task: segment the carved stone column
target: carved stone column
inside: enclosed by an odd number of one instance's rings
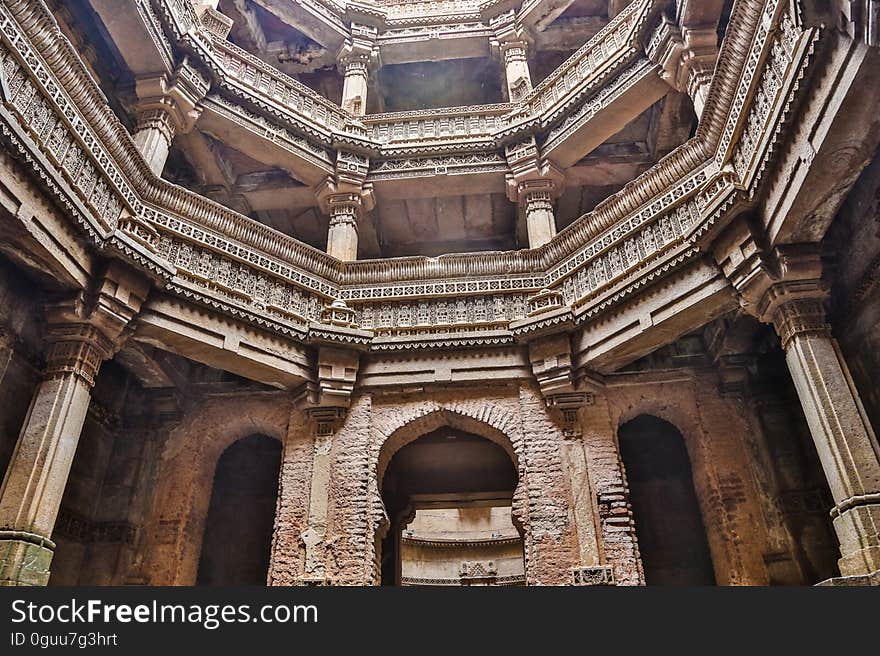
[[[377,34],[375,28],[356,24],[352,24],[352,37],[346,40],[337,57],[341,71],[344,76],[342,99],[342,107],[356,116],[363,116],[366,112],[367,95],[370,64],[374,62],[377,56],[377,51],[374,45]]]
[[[821,280],[822,268],[818,245],[810,244],[780,246],[771,252],[762,252],[750,231],[745,228],[718,241],[714,256],[739,293],[744,308],[763,322],[772,323],[780,338],[790,372],[835,503],[831,512],[840,547],[839,569],[844,576],[867,575],[880,569],[880,446],[864,411],[846,363],[826,321],[824,302],[828,295],[827,285]]]
[[[358,233],[357,220],[361,212],[362,204],[360,196],[356,194],[339,194],[328,197],[329,219],[327,253],[343,261],[357,260],[358,244]]]
[[[342,107],[357,116],[363,116],[366,112],[368,69],[369,56],[364,55],[351,55],[340,61],[344,75],[342,99]]]
[[[357,260],[358,250],[358,223],[375,204],[371,184],[365,182],[369,162],[366,156],[340,150],[337,154],[336,173],[329,177],[316,189],[319,205],[324,213],[329,214],[327,249],[327,253],[343,261]]]
[[[840,570],[843,575],[863,575],[880,570],[880,452],[875,434],[866,417],[846,363],[826,321],[823,303],[824,291],[820,284],[786,283],[775,284],[766,294],[762,314],[772,322],[781,340],[787,362],[836,505],[831,512],[841,549]]]
[[[528,43],[523,40],[502,43],[500,49],[504,60],[506,85],[510,102],[517,102],[523,99],[533,88],[527,61]]]
[[[557,233],[552,201],[553,197],[552,193],[553,189],[552,183],[537,183],[524,183],[522,194],[529,244],[530,248],[536,248],[549,242]]]
[[[564,174],[548,160],[541,158],[536,143],[533,138],[506,148],[506,157],[511,170],[507,180],[507,195],[510,200],[519,204],[523,213],[530,248],[537,248],[549,242],[557,233],[552,201],[561,193],[564,183]]]
[[[124,328],[139,310],[149,288],[149,282],[112,265],[92,301],[85,293],[70,301],[48,308],[47,363],[43,380],[36,390],[0,491],[0,585],[44,585],[48,582],[54,547],[51,536],[90,400],[90,392],[102,361],[112,356],[118,346]]]
[[[495,37],[491,45],[501,57],[504,65],[506,86],[509,102],[520,102],[532,89],[532,83],[527,60],[528,50],[531,40],[526,30],[516,22],[515,12],[510,11],[493,20],[491,24],[495,31]]]
[[[706,26],[701,28],[681,27],[664,18],[648,46],[648,57],[662,68],[661,76],[677,91],[688,94],[692,101],[696,115],[700,117],[706,102],[717,56],[717,33],[714,26]]]
[[[136,79],[135,92],[137,97],[136,112],[136,127],[133,137],[136,145],[154,173],[159,177],[165,165],[173,138],[177,134],[182,134],[191,131],[202,111],[198,104],[208,91],[210,84],[185,59],[173,73]]]

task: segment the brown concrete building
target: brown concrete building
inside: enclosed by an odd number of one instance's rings
[[[880,584],[880,388],[880,2],[864,0],[0,0],[0,473],[0,584],[540,585],[789,584]]]

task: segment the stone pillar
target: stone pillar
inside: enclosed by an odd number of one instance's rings
[[[44,378],[36,390],[0,491],[0,585],[44,585],[48,582],[54,547],[51,536],[90,400],[90,392],[101,363],[114,353],[123,329],[139,309],[149,287],[146,281],[126,275],[121,268],[112,265],[94,301],[88,301],[85,293],[72,301],[51,307],[48,312],[47,363]]]
[[[506,85],[510,102],[517,102],[523,99],[533,88],[527,61],[528,43],[524,40],[503,42],[500,47],[504,63]]]
[[[357,220],[360,210],[360,197],[344,194],[342,198],[329,200],[330,212],[327,247],[327,253],[332,256],[344,261],[352,261],[357,259],[358,247],[358,233]]]
[[[363,116],[366,112],[368,69],[369,56],[363,55],[351,55],[340,62],[343,68],[344,76],[342,99],[342,108],[357,116]]]
[[[880,449],[875,435],[868,421],[840,349],[826,322],[821,282],[816,284],[780,283],[772,286],[765,296],[762,312],[773,324],[781,340],[787,362],[836,505],[832,510],[833,524],[840,543],[840,571],[845,576],[868,574],[880,570]]]
[[[717,56],[717,32],[713,25],[694,27],[685,26],[681,27],[664,17],[654,38],[649,41],[648,54],[649,58],[661,67],[661,76],[677,91],[688,94],[692,101],[697,118],[701,117],[707,98]]]
[[[138,113],[134,137],[134,141],[150,168],[157,176],[161,176],[169,153],[171,143],[175,133],[174,126],[169,113],[160,109],[147,109]]]
[[[343,261],[352,261],[357,259],[358,249],[358,224],[373,207],[375,203],[371,184],[365,182],[370,163],[366,156],[341,150],[337,152],[336,170],[332,176],[328,176],[316,189],[319,205],[322,211],[329,216],[327,247],[327,253]]]
[[[174,135],[190,132],[202,111],[198,104],[210,87],[210,82],[184,60],[172,73],[140,78],[135,81],[137,123],[133,137],[136,145],[154,174],[161,177]]]
[[[525,217],[530,248],[536,248],[548,243],[557,233],[551,192],[549,188],[524,192],[523,199]]]
[[[344,43],[337,56],[339,67],[344,76],[342,99],[342,107],[356,116],[363,116],[366,112],[368,78],[370,65],[378,60],[378,49],[374,47],[378,35],[377,28],[355,23],[351,24],[351,35]]]
[[[535,139],[531,137],[521,142],[506,147],[505,154],[507,162],[511,170],[506,177],[508,199],[519,204],[523,213],[530,248],[537,248],[549,242],[556,234],[556,227],[552,201],[560,195],[565,181],[564,173],[550,161],[540,155],[540,151]]]

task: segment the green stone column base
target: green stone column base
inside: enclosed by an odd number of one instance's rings
[[[47,538],[38,535],[20,531],[0,530],[0,586],[47,586],[50,574],[50,567],[54,551],[55,544]]]

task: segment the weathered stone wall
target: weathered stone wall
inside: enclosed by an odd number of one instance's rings
[[[40,328],[37,318],[41,315],[38,306],[39,296],[18,270],[0,260],[0,400],[0,474],[5,473],[40,375]]]
[[[880,388],[877,384],[877,372],[880,368],[880,272],[880,156],[877,156],[863,172],[834,221],[824,241],[826,253],[835,263],[833,279],[831,322],[875,432],[880,423]]]
[[[291,409],[288,395],[268,393],[213,398],[195,405],[170,432],[162,453],[148,515],[144,525],[136,576],[145,582],[152,584],[192,585],[195,581],[216,464],[223,451],[238,439],[254,434],[262,434],[285,442]],[[285,460],[282,476],[287,472]]]
[[[156,465],[154,434],[156,427],[145,404],[143,391],[126,371],[115,363],[105,363],[96,385],[65,490],[53,537],[58,546],[52,569],[50,585],[111,585],[125,582],[133,555],[138,529],[143,519],[143,496],[150,479],[144,474]]]
[[[753,429],[748,420],[750,412],[739,397],[720,395],[716,378],[673,373],[664,377],[649,374],[621,375],[613,379],[607,390],[608,426],[610,434],[615,435],[620,425],[641,414],[653,415],[674,425],[683,436],[692,465],[694,485],[709,543],[717,583],[724,585],[763,585],[769,582],[762,554],[767,550],[767,524],[760,508],[760,493],[753,480],[746,439]],[[620,576],[635,580],[625,557],[617,569],[623,570]],[[623,511],[618,510],[620,533],[630,536]],[[613,555],[628,543],[626,538],[617,538]]]
[[[529,387],[506,386],[483,391],[460,390],[420,395],[359,395],[354,398],[343,422],[332,437],[326,477],[311,468],[319,449],[311,448],[314,438],[307,438],[301,421],[288,435],[283,465],[270,582],[284,584],[319,576],[333,584],[354,585],[378,583],[377,549],[388,523],[380,495],[380,479],[389,460],[400,447],[445,424],[501,443],[514,460],[521,481],[514,496],[513,513],[525,534],[527,578],[532,584],[560,584],[570,581],[570,569],[578,564],[571,506],[571,488],[561,460],[562,432],[553,424],[537,391]],[[321,536],[306,547],[300,536],[306,531]]]

